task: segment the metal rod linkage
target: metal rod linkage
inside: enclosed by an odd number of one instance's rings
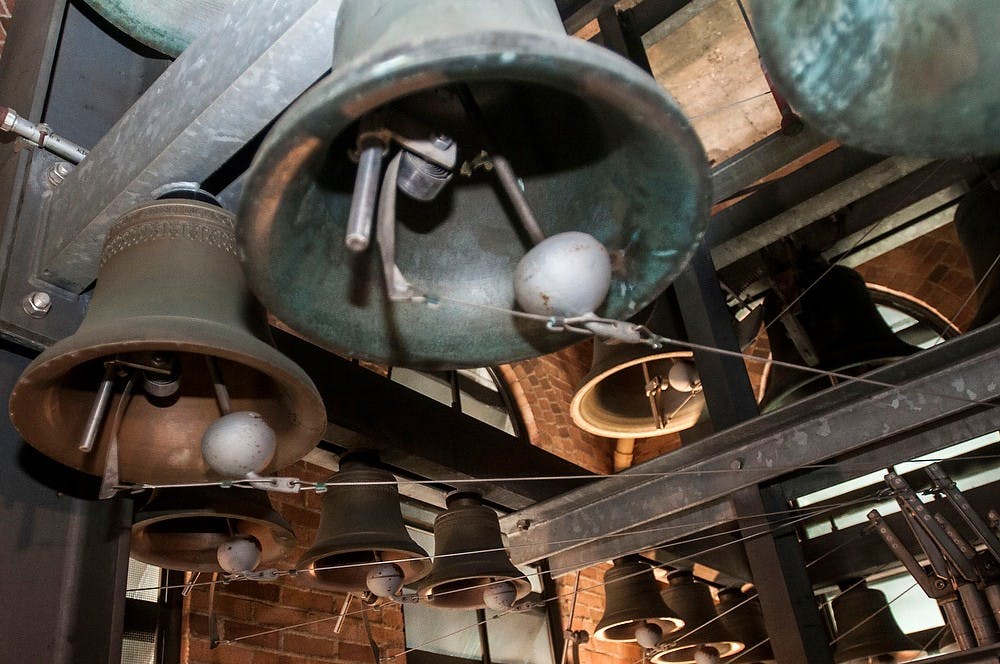
[[[358,166],[345,238],[345,245],[351,251],[357,253],[364,251],[369,246],[378,193],[383,157],[386,147],[380,142],[359,140],[360,151],[358,161]]]
[[[22,137],[33,144],[50,152],[74,164],[78,164],[88,155],[88,151],[80,146],[56,134],[50,132],[48,127],[44,124],[36,124],[24,118],[11,108],[0,107],[0,131],[9,132]]]
[[[495,172],[503,188],[515,210],[524,229],[534,244],[539,244],[546,238],[542,231],[522,189],[519,181],[508,160],[504,156],[492,155],[491,159]]]
[[[88,453],[93,449],[95,443],[108,406],[111,399],[114,382],[114,366],[108,365],[105,369],[105,374],[98,388],[94,403],[85,424],[78,449]]]

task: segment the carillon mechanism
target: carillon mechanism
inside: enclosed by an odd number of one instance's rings
[[[269,564],[281,559],[291,552],[296,542],[292,528],[273,508],[265,491],[230,488],[198,487],[181,489],[157,489],[136,515],[130,541],[130,555],[137,560],[166,569],[200,572],[233,573],[251,571],[260,564]]]
[[[433,568],[419,589],[420,596],[429,601],[431,606],[449,609],[487,608],[498,611],[510,609],[516,600],[523,598],[530,590],[530,583],[512,563],[505,549],[496,512],[482,504],[479,494],[471,492],[454,492],[446,497],[447,509],[435,519],[434,528],[435,551]]]
[[[770,293],[764,303],[768,337],[773,358],[786,363],[814,366],[818,369],[853,376],[860,375],[920,350],[898,338],[880,315],[860,274],[842,265],[828,268],[823,263],[810,263],[795,271],[795,283],[802,291],[792,291],[794,297],[805,292],[790,309],[776,292]],[[772,410],[791,403],[836,384],[838,379],[781,365],[774,365],[770,371],[761,405],[763,410]],[[777,316],[788,307],[782,318]]]
[[[684,626],[684,622],[664,603],[650,565],[637,558],[621,558],[615,560],[612,567],[605,572],[604,581],[606,602],[604,613],[596,628],[594,637],[601,640],[638,643],[645,648],[654,648],[665,635],[669,635]]]
[[[269,345],[265,316],[247,289],[234,246],[232,215],[218,207],[190,200],[162,200],[140,206],[122,217],[107,235],[96,286],[86,318],[77,333],[51,346],[28,366],[15,386],[10,401],[11,420],[29,443],[58,462],[104,478],[110,486],[122,482],[170,484],[250,476],[293,463],[316,444],[326,427],[325,408],[312,382],[300,368]]]
[[[339,11],[333,73],[298,100],[274,126],[259,151],[244,188],[239,237],[251,286],[276,316],[304,336],[344,354],[391,365],[441,369],[492,365],[554,351],[577,340],[573,334],[553,334],[545,318],[598,316],[627,317],[640,310],[677,275],[703,234],[709,198],[708,171],[702,147],[676,105],[649,75],[606,50],[566,36],[552,0],[514,0],[502,3],[458,3],[442,0],[345,0]],[[536,317],[514,316],[513,309]]]
[[[358,593],[370,590],[377,595],[395,595],[401,586],[422,579],[432,567],[428,555],[407,533],[401,512],[399,493],[392,473],[374,466],[378,458],[372,453],[352,452],[342,458],[339,471],[331,478],[324,498],[321,519],[315,542],[297,563],[297,567],[308,572],[319,584],[338,591]],[[375,585],[381,580],[389,585]],[[398,580],[398,585],[389,582],[394,579]]]
[[[891,0],[827,0],[820,2],[776,2],[769,0],[752,0],[750,7],[761,57],[770,77],[798,113],[824,133],[840,141],[879,154],[908,154],[937,157],[997,154],[1000,150],[1000,119],[995,102],[1000,96],[1000,82],[994,74],[1000,64],[1000,53],[995,32],[997,17],[995,0],[941,0],[914,2]]]

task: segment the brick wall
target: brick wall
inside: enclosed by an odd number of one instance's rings
[[[196,587],[185,600],[182,652],[182,662],[188,664],[301,664],[324,663],[354,664],[373,660],[360,615],[360,602],[354,601],[340,634],[333,630],[345,595],[311,587],[305,578],[286,578],[273,582],[236,582],[217,586],[215,596],[215,612],[221,640],[243,637],[274,629],[320,620],[309,625],[278,631],[210,649],[207,587]],[[313,491],[296,494],[269,493],[272,503],[294,528],[297,538],[297,547],[287,558],[272,565],[280,569],[292,567],[314,540],[319,521],[322,497]],[[402,613],[398,605],[368,612],[373,635],[385,656],[399,655],[405,648]],[[323,481],[331,475],[330,471],[299,461],[282,473],[309,481]],[[393,661],[403,664],[407,660],[404,655]]]
[[[855,269],[868,281],[912,295],[922,300],[951,320],[961,329],[966,329],[976,311],[978,301],[974,298],[956,315],[975,285],[969,265],[953,224],[947,225],[918,238]]]

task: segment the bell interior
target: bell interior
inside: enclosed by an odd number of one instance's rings
[[[378,251],[352,255],[342,246],[357,166],[350,159],[359,132],[357,122],[346,126],[319,157],[308,159],[308,172],[286,180],[273,214],[284,222],[268,226],[267,279],[274,284],[296,284],[293,297],[262,297],[277,314],[305,334],[352,356],[414,367],[484,366],[552,351],[567,344],[566,337],[548,332],[542,324],[466,306],[460,303],[516,308],[512,279],[517,263],[531,245],[494,173],[475,167],[468,176],[457,174],[433,202],[417,202],[400,192],[397,197],[396,264],[413,286],[443,302],[442,307],[392,305],[385,297]],[[699,237],[702,198],[689,154],[668,143],[661,128],[644,127],[622,107],[580,81],[572,92],[552,84],[500,80],[474,81],[417,92],[364,112],[384,110],[401,113],[435,133],[453,137],[458,147],[458,164],[471,163],[482,152],[505,155],[513,167],[545,235],[574,230],[589,233],[610,249],[613,265],[612,287],[599,314],[622,317],[637,312],[672,278]],[[467,109],[469,96],[478,110]]]
[[[206,428],[222,415],[207,367],[206,354],[179,351],[175,356],[180,368],[180,387],[171,397],[157,397],[145,394],[141,386],[141,375],[137,375],[130,400],[122,417],[118,438],[118,453],[121,478],[127,480],[141,476],[146,481],[161,483],[177,481],[192,468],[199,468],[203,474],[211,474],[201,455],[201,439]],[[50,442],[45,452],[69,465],[81,458],[83,471],[101,475],[115,417],[126,378],[116,378],[115,391],[102,421],[97,444],[91,453],[83,457],[76,448],[105,372],[104,360],[112,358],[99,358],[78,364],[42,390],[38,412],[48,414],[50,430],[64,432],[64,440]],[[215,357],[221,379],[229,393],[233,411],[257,411],[279,436],[293,425],[279,386],[274,379],[263,372],[240,362]]]

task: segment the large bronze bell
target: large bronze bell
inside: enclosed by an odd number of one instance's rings
[[[648,74],[606,49],[566,36],[553,0],[508,0],[504,2],[455,2],[451,0],[344,0],[339,13],[333,72],[295,102],[269,132],[249,173],[241,202],[239,235],[252,288],[275,315],[302,335],[345,355],[392,365],[439,369],[493,365],[552,352],[578,340],[576,335],[550,332],[545,321],[513,317],[515,268],[538,237],[522,228],[510,188],[526,199],[542,237],[575,230],[591,235],[607,248],[613,269],[610,290],[598,314],[622,319],[639,311],[679,273],[703,234],[710,197],[706,157],[693,131],[676,104]],[[378,202],[395,197],[394,241],[364,249],[384,160],[389,162]],[[416,295],[390,299],[402,277]],[[378,257],[392,245],[394,263]],[[368,193],[352,207],[353,191]],[[403,156],[394,179],[391,163]]]
[[[868,292],[865,282],[858,273],[844,266],[833,266],[827,273],[825,263],[811,263],[802,267],[797,274],[798,283],[809,288],[786,316],[793,316],[816,356],[818,369],[851,375],[860,375],[920,350],[898,338],[880,315]],[[763,411],[773,410],[825,389],[836,383],[838,379],[779,365],[772,365],[761,404]],[[773,321],[767,329],[772,356],[776,360],[801,365],[807,364],[782,321],[774,319],[785,307],[772,291],[765,299],[765,321]]]
[[[129,554],[137,560],[166,569],[200,572],[224,572],[217,559],[218,548],[235,537],[252,537],[259,546],[261,564],[271,563],[284,557],[295,547],[296,541],[292,528],[273,508],[265,491],[232,488],[198,487],[178,489],[156,489],[143,508],[137,512],[132,529]]]
[[[685,624],[663,601],[660,595],[658,585],[650,565],[635,557],[614,559],[613,566],[606,571],[604,576],[605,602],[604,613],[595,630],[595,638],[608,641],[637,642],[636,628],[645,625],[654,625],[661,637],[676,631]]]
[[[719,590],[717,610],[722,625],[737,639],[745,644],[745,649],[740,656],[740,662],[773,662],[775,659],[768,635],[765,629],[760,602],[755,598],[751,598],[738,587],[730,587]]]
[[[455,492],[446,496],[447,510],[435,518],[434,529],[435,552],[432,571],[422,582],[418,593],[435,607],[451,609],[475,609],[488,607],[484,594],[503,589],[509,590],[514,598],[520,599],[530,592],[530,583],[511,562],[504,546],[496,512],[482,504],[480,496],[472,492]]]
[[[977,289],[979,307],[970,327],[975,328],[1000,318],[1000,267],[994,263],[1000,253],[1000,192],[994,183],[987,179],[967,193],[957,207],[955,214],[955,227],[970,264]]]
[[[101,477],[116,462],[120,481],[167,484],[219,479],[202,457],[201,442],[206,429],[222,415],[208,364],[211,359],[228,394],[232,410],[257,412],[275,433],[276,447],[269,468],[282,468],[300,458],[317,443],[326,427],[325,408],[312,382],[300,368],[268,344],[269,333],[263,313],[247,289],[234,244],[232,215],[218,207],[191,200],[163,200],[145,204],[124,215],[109,232],[102,254],[97,284],[85,320],[75,334],[54,344],[28,366],[15,386],[9,403],[12,423],[29,443],[58,462]]]
[[[425,577],[431,566],[429,555],[407,534],[400,508],[400,499],[394,476],[390,472],[370,465],[376,460],[363,454],[353,453],[342,457],[339,471],[331,478],[324,498],[321,519],[315,542],[297,563],[298,569],[307,571],[319,584],[337,591],[359,593],[366,590],[366,578],[376,562],[392,562],[402,571],[403,582],[407,584]]]
[[[721,659],[740,652],[745,645],[731,634],[717,617],[715,606],[708,586],[696,581],[689,570],[675,570],[668,574],[669,585],[661,593],[663,600],[684,622],[684,628],[669,637],[665,649],[653,658],[653,663],[695,663],[695,653],[702,648],[713,648]]]
[[[751,1],[755,36],[764,65],[779,90],[803,118],[822,132],[845,143],[879,154],[909,154],[936,157],[997,154],[1000,150],[1000,119],[996,100],[1000,98],[1000,81],[994,74],[1000,66],[1000,52],[995,29],[1000,19],[1000,8],[994,0],[939,0],[914,2],[895,0],[814,0],[806,2]]]
[[[704,412],[705,402],[692,351],[675,345],[652,349],[645,345],[629,344],[595,338],[592,367],[571,399],[570,412],[575,424],[590,433],[613,438],[644,438],[680,431],[694,426]],[[669,338],[678,338],[683,335],[665,299],[660,298],[645,326],[657,334]]]
[[[864,584],[849,579],[840,585],[848,589],[833,599],[832,605],[838,638],[835,644],[834,660],[839,663],[846,662],[906,662],[919,656],[921,652],[918,646],[904,634],[890,612],[885,596],[881,591],[869,588]]]

